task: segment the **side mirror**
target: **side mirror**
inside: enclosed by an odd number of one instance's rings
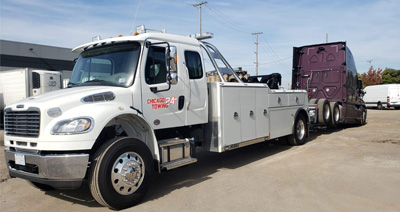
[[[357,80],[357,88],[361,90],[363,86],[362,81],[361,80]]]
[[[177,72],[175,71],[171,71],[170,82],[172,84],[177,84],[178,80]]]
[[[170,79],[169,81],[172,85],[177,84],[178,80],[177,73],[177,48],[175,46],[171,46],[170,48],[169,59],[169,65],[170,75]]]

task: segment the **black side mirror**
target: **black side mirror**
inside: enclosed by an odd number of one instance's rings
[[[363,84],[361,80],[357,80],[357,88],[361,90],[363,86]]]

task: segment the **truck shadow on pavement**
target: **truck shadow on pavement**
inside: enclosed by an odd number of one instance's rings
[[[190,187],[211,179],[211,175],[222,169],[235,169],[247,165],[282,152],[293,147],[286,145],[286,141],[282,139],[283,140],[273,140],[256,144],[222,153],[215,153],[203,151],[199,149],[196,156],[198,162],[188,166],[161,173],[154,173],[151,186],[147,194],[142,201],[142,203],[158,199],[169,194],[175,190],[186,187]],[[78,204],[90,207],[102,207],[92,197],[87,181],[84,181],[79,189],[75,190],[60,190],[46,191],[46,194],[62,200],[68,201],[74,204]],[[337,129],[318,129],[311,132],[307,143],[312,143],[318,136],[337,132],[347,128],[342,127]]]

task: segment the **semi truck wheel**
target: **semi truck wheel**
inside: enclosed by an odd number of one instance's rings
[[[141,200],[147,192],[150,182],[153,169],[153,162],[151,154],[146,145],[138,139],[124,137],[122,138],[114,138],[104,143],[95,153],[91,162],[89,173],[89,186],[94,199],[100,204],[108,207],[112,209],[124,209],[133,206]]]
[[[289,145],[300,145],[304,144],[306,140],[307,128],[307,123],[305,117],[301,114],[299,114],[295,121],[294,126],[294,131],[292,135],[287,136],[287,141]]]
[[[383,108],[383,105],[379,102],[377,105],[377,109],[380,110],[384,109]]]
[[[323,99],[319,99],[317,103],[318,107],[318,123],[321,124],[325,125],[329,125],[331,117],[331,111],[330,107],[329,100],[322,98]]]
[[[316,104],[317,100],[318,99],[311,99],[310,101],[309,99],[309,104]]]
[[[335,128],[337,127],[340,119],[340,108],[338,103],[336,102],[331,102],[330,104],[332,119],[331,117],[329,126]]]
[[[360,123],[360,125],[365,125],[367,122],[367,110],[365,107],[362,111],[362,117]]]

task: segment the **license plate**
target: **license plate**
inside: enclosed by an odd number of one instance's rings
[[[19,154],[15,154],[15,164],[21,165],[25,166],[26,165],[25,160],[25,155]]]

